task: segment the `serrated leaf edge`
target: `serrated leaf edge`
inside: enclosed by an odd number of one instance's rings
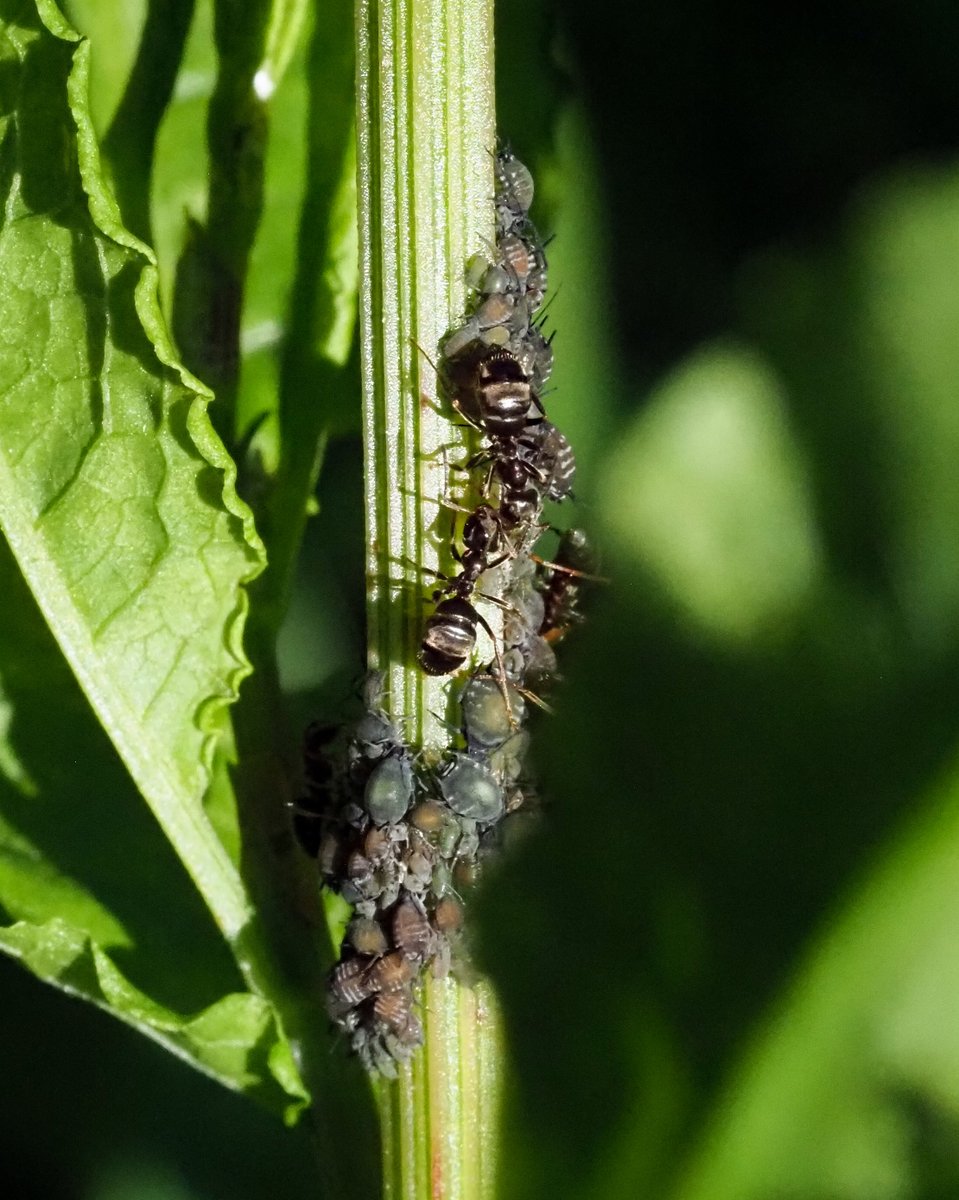
[[[51,0],[37,0],[38,15],[53,36],[76,44],[67,85],[68,104],[77,132],[78,166],[92,221],[104,236],[145,260],[135,289],[135,306],[142,327],[160,363],[175,372],[192,397],[187,416],[187,429],[196,450],[205,462],[223,474],[221,496],[225,509],[240,522],[251,559],[249,570],[241,576],[237,604],[226,624],[224,643],[235,664],[223,694],[211,696],[201,705],[195,719],[204,736],[202,762],[209,773],[216,746],[218,713],[238,698],[240,685],[253,669],[243,647],[243,633],[250,605],[244,586],[257,577],[266,566],[265,547],[255,527],[253,513],[236,491],[237,467],[209,419],[208,406],[214,398],[212,391],[180,362],[162,314],[156,257],[151,247],[124,228],[119,207],[103,172],[99,145],[89,111],[90,43],[70,26]]]

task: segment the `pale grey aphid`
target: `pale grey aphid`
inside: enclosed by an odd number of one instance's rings
[[[430,889],[435,899],[442,899],[451,889],[451,871],[448,862],[441,858],[435,863]]]
[[[404,745],[403,739],[397,727],[383,708],[384,676],[381,672],[370,672],[364,682],[363,693],[365,711],[352,730],[349,748],[350,761],[354,763],[361,759],[376,760]]]
[[[530,263],[525,283],[525,289],[531,313],[535,313],[542,305],[548,285],[548,265],[544,249],[541,242],[537,238],[530,241],[529,245],[530,253]]]
[[[549,379],[553,368],[553,359],[552,340],[544,335],[540,326],[531,323],[525,331],[510,336],[507,346],[520,363],[523,370],[529,377],[532,388],[537,392],[542,391]]]
[[[551,422],[545,420],[527,430],[526,440],[534,442],[536,447],[532,461],[541,473],[546,484],[545,493],[550,500],[560,501],[571,496],[576,472],[576,460],[574,451],[567,437]]]
[[[487,764],[497,778],[507,785],[514,785],[523,775],[525,770],[530,740],[529,731],[521,729],[516,731],[500,745],[492,750],[487,760]],[[510,807],[510,796],[507,800],[507,811]]]
[[[480,822],[493,821],[503,813],[505,803],[502,788],[485,765],[465,754],[454,753],[447,765],[438,776],[439,788],[449,807],[461,817]]]
[[[456,848],[456,856],[458,861],[467,861],[474,860],[478,851],[480,843],[480,837],[476,819],[461,818],[460,825],[460,836]]]
[[[420,850],[415,850],[410,853],[405,860],[405,870],[404,885],[410,892],[419,894],[425,892],[430,886],[433,876],[433,858]]]
[[[394,754],[377,763],[367,781],[364,792],[364,806],[371,819],[378,825],[401,820],[409,808],[414,795],[414,779],[410,762],[405,755]]]
[[[506,708],[501,682],[489,674],[479,672],[469,680],[461,696],[461,709],[467,748],[470,753],[482,753],[504,742],[513,733],[517,723],[522,723],[525,718],[525,701],[514,688],[507,686],[512,714],[512,722]]]
[[[527,220],[534,194],[534,184],[531,172],[513,153],[508,145],[503,147],[496,153],[495,164],[496,192],[495,199],[499,229],[504,234],[524,225]]]

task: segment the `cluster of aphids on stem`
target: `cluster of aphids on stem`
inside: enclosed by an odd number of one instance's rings
[[[469,977],[462,940],[463,900],[487,860],[539,805],[526,765],[528,701],[537,701],[557,676],[554,645],[579,618],[580,592],[592,569],[590,548],[581,530],[566,530],[550,562],[532,552],[549,527],[543,520],[543,503],[571,497],[576,462],[569,441],[546,417],[542,394],[552,370],[552,345],[542,326],[548,267],[543,242],[528,216],[534,187],[529,170],[505,147],[496,154],[496,241],[491,261],[477,254],[466,267],[474,298],[469,315],[442,343],[438,371],[443,398],[483,437],[480,449],[464,466],[474,505],[451,504],[467,514],[450,550],[460,569],[435,590],[417,660],[430,676],[453,674],[468,666],[481,628],[492,638],[495,661],[472,673],[459,696],[459,727],[452,731],[453,746],[432,766],[411,748],[384,708],[382,676],[367,679],[364,716],[350,729],[311,726],[305,737],[306,794],[295,806],[294,824],[300,842],[317,860],[323,882],[353,905],[353,915],[329,983],[329,1014],[369,1068],[391,1076],[423,1040],[423,1029],[414,1005],[414,983],[428,965],[436,975],[453,969]],[[495,572],[503,635],[497,636],[472,601],[488,572]]]

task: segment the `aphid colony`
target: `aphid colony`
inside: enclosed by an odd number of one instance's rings
[[[428,964],[436,974],[467,969],[461,943],[463,896],[479,875],[483,862],[535,807],[535,792],[525,767],[527,702],[556,678],[554,645],[579,617],[579,591],[591,565],[584,534],[570,529],[561,538],[553,563],[531,554],[544,531],[543,504],[570,497],[576,462],[567,438],[546,418],[541,393],[552,371],[552,348],[540,317],[548,279],[544,246],[528,215],[534,189],[530,172],[507,148],[496,154],[496,242],[492,262],[478,255],[468,263],[467,278],[475,294],[468,318],[441,344],[440,387],[448,404],[482,435],[483,446],[464,466],[480,501],[470,508],[450,551],[460,570],[435,590],[417,661],[428,675],[453,674],[467,665],[482,627],[494,642],[494,662],[472,674],[459,694],[459,727],[441,761],[427,766],[384,711],[381,676],[367,679],[364,714],[350,730],[311,726],[305,737],[306,796],[295,806],[294,825],[302,846],[316,858],[323,883],[352,904],[353,914],[329,986],[329,1012],[368,1068],[390,1076],[421,1042],[424,1032],[414,1009],[413,985]],[[499,638],[473,603],[481,578],[494,570],[504,622]]]

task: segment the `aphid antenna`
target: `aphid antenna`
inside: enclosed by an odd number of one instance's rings
[[[458,425],[456,427],[469,427],[484,434],[486,432],[480,424],[474,421],[463,411],[462,406],[457,398],[453,398],[450,402],[452,406],[466,422],[466,426]]]
[[[303,805],[302,799],[293,799],[285,802],[284,806],[297,815],[303,816],[317,821],[332,825],[343,823],[341,819],[324,813],[319,813],[311,810]]]
[[[458,734],[460,728],[439,714],[433,711],[429,714],[440,724],[446,728],[451,734]]]

